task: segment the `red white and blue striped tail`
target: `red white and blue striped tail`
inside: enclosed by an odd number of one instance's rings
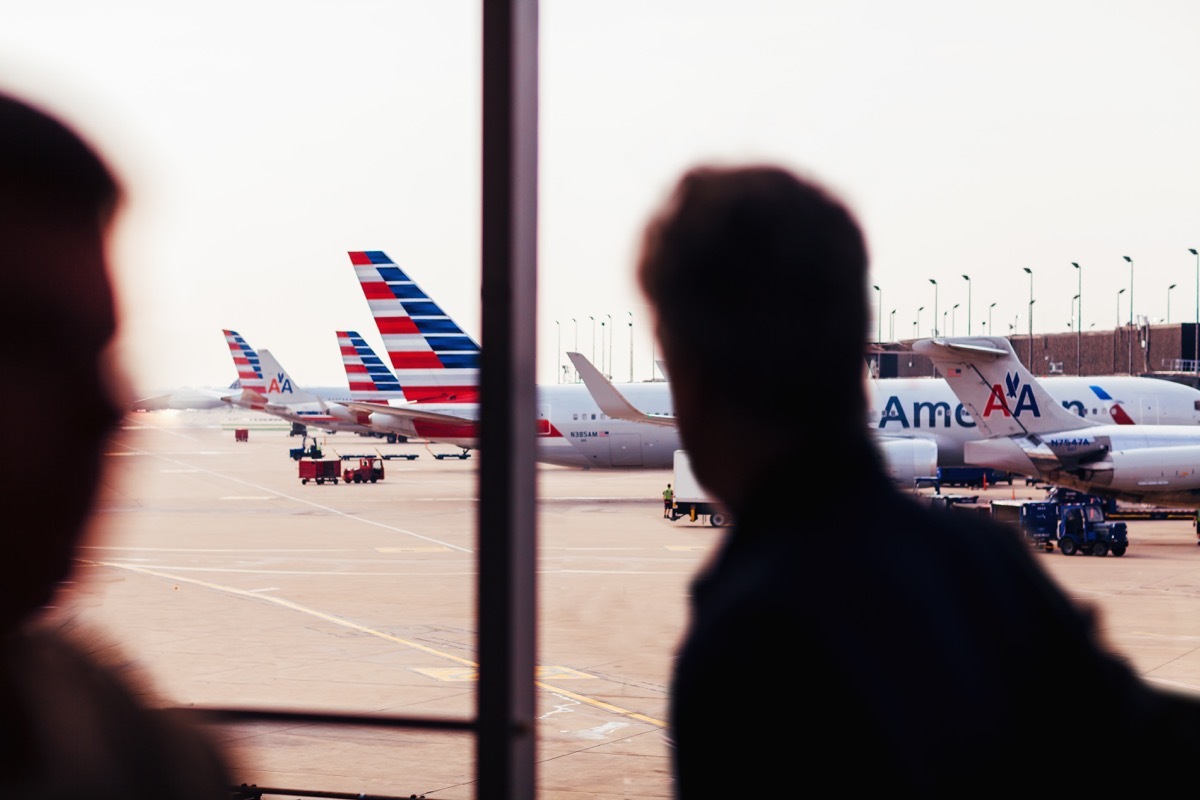
[[[480,346],[382,251],[349,251],[350,258],[382,339],[394,372],[408,400],[420,402],[478,402]]]
[[[261,409],[265,400],[265,383],[258,354],[241,335],[234,331],[226,329],[223,332],[233,360],[238,377],[237,381],[243,393],[235,402],[237,404]]]
[[[352,399],[369,402],[385,402],[390,399],[405,400],[406,396],[396,377],[366,342],[360,334],[355,331],[338,331],[337,336]]]

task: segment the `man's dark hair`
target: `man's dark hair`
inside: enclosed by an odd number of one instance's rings
[[[82,219],[99,213],[103,216],[111,213],[119,197],[119,185],[102,159],[83,139],[57,119],[26,103],[0,93],[0,207],[23,208],[40,213],[50,210],[60,219]]]
[[[669,355],[690,360],[689,369],[708,377],[706,389],[754,414],[784,415],[779,420],[809,419],[815,427],[840,435],[865,429],[864,348],[868,333],[867,252],[860,226],[843,204],[819,186],[776,166],[700,167],[685,173],[661,213],[647,226],[638,272],[642,288],[657,312],[659,337]]]

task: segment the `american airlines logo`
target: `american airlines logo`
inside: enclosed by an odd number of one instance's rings
[[[878,429],[885,431],[920,429],[950,429],[956,427],[974,429],[977,425],[961,403],[952,405],[946,402],[914,401],[907,407],[898,395],[890,395],[886,399],[877,424]],[[1027,411],[1040,417],[1040,410],[1031,395],[1023,401],[1008,407],[1014,417]],[[1079,416],[1085,416],[1085,402],[1079,400],[1062,401],[1063,407]]]
[[[1007,417],[1019,416],[1023,413],[1029,413],[1036,417],[1041,417],[1040,411],[1030,385],[1022,385],[1019,376],[1013,373],[1007,373],[1005,379],[1005,387],[994,383],[982,413],[984,418],[989,418],[995,413],[1000,413]],[[1010,397],[1015,401],[1011,406],[1008,401]]]
[[[280,373],[269,381],[266,390],[267,393],[293,393],[293,389],[292,385],[284,373]]]

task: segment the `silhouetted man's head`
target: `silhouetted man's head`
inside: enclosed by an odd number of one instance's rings
[[[0,311],[10,338],[0,356],[0,393],[10,404],[0,463],[0,497],[11,522],[0,567],[0,631],[6,630],[49,599],[55,585],[67,575],[99,480],[102,445],[121,414],[106,353],[117,325],[105,254],[106,234],[120,195],[116,181],[98,155],[64,124],[22,102],[0,94]]]
[[[868,330],[867,251],[859,225],[844,205],[822,188],[775,166],[751,166],[735,168],[702,167],[685,173],[662,209],[647,226],[639,266],[640,285],[654,308],[684,444],[701,481],[725,501],[736,503],[740,491],[716,474],[715,459],[728,458],[730,446],[761,459],[804,445],[815,447],[868,436],[864,384],[864,347]]]

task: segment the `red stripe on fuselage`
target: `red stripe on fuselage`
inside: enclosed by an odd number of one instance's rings
[[[1111,408],[1110,412],[1113,419],[1117,424],[1124,425],[1130,425],[1134,424],[1134,420],[1129,416],[1119,404],[1114,404]]]
[[[440,439],[453,438],[478,438],[478,425],[474,422],[466,422],[461,425],[442,423],[420,420],[414,420],[414,428],[421,437],[436,440]]]

